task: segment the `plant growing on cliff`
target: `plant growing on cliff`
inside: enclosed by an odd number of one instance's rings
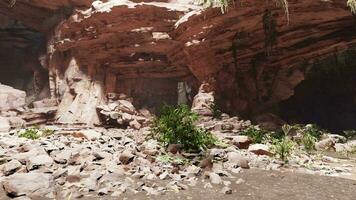
[[[165,105],[161,110],[160,114],[155,119],[151,127],[152,134],[156,138],[165,145],[172,144],[182,144],[184,149],[189,150],[195,151],[207,148],[214,145],[218,140],[211,133],[197,127],[195,124],[198,119],[197,114],[193,113],[186,105],[170,106]]]
[[[355,14],[356,14],[356,0],[348,0],[347,2],[347,6],[350,8],[352,13]]]

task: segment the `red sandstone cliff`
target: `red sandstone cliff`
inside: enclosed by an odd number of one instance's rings
[[[184,80],[192,87],[193,95],[197,92],[197,87],[203,82],[209,82],[216,92],[217,101],[228,112],[241,112],[248,113],[265,111],[293,95],[295,87],[303,80],[315,61],[344,51],[353,47],[356,42],[355,19],[347,7],[345,0],[325,1],[289,0],[290,21],[288,25],[283,10],[272,3],[268,4],[261,0],[238,1],[231,5],[228,13],[222,15],[219,8],[207,9],[180,1],[172,2],[131,1],[113,0],[106,2],[78,0],[45,1],[41,0],[32,1],[18,0],[12,7],[5,1],[0,2],[0,14],[22,21],[25,25],[45,34],[48,42],[46,67],[50,70],[52,95],[63,100],[60,113],[72,113],[72,108],[94,111],[86,106],[81,106],[89,97],[96,96],[88,102],[95,104],[101,102],[107,92],[125,93],[134,98],[135,104],[142,106],[154,107],[164,102],[175,103],[177,96],[177,83]],[[81,116],[69,116],[70,121]],[[83,118],[81,122],[88,121]]]

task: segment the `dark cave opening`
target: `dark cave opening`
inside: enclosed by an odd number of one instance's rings
[[[49,96],[48,73],[46,68],[45,70],[45,62],[46,40],[45,35],[35,30],[33,30],[25,26],[19,21],[7,19],[0,23],[0,83],[25,91],[27,95],[27,103],[29,104],[32,102]]]
[[[316,62],[311,66],[310,66],[305,79],[296,87],[294,96],[280,103],[280,116],[286,121],[291,124],[298,123],[305,124],[312,123],[317,125],[332,132],[339,133],[345,130],[352,130],[356,129],[356,60],[354,59],[356,56],[356,49],[352,49],[347,51]]]

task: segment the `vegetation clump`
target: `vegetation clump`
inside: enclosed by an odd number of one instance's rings
[[[223,112],[222,114],[222,112],[216,103],[215,102],[211,104],[210,107],[212,111],[213,117],[215,119],[221,119],[222,117]]]
[[[315,149],[315,143],[317,142],[317,138],[312,135],[309,133],[305,133],[302,138],[301,140],[301,144],[302,144],[306,152],[310,152]]]
[[[355,14],[356,14],[356,0],[348,0],[347,2],[347,6],[350,8],[352,13]]]
[[[155,119],[151,127],[152,132],[154,137],[164,144],[165,146],[171,144],[181,144],[185,150],[191,151],[195,151],[208,148],[214,145],[218,142],[218,139],[209,132],[203,129],[197,127],[195,123],[197,122],[198,118],[197,114],[193,113],[187,105],[169,106],[166,105],[162,108],[160,113]]]
[[[51,135],[55,132],[53,130],[47,129],[42,129],[35,127],[31,128],[28,128],[24,130],[22,130],[18,132],[19,137],[21,137],[33,140],[38,139],[41,137],[46,137]]]
[[[279,140],[277,140],[273,141],[273,144],[271,148],[274,153],[282,160],[285,162],[287,162],[289,158],[295,147],[295,142],[292,141],[289,137],[285,136],[283,139]]]
[[[241,133],[241,135],[243,135],[247,136],[251,139],[253,143],[262,143],[264,140],[266,136],[266,131],[263,130],[258,127],[252,126],[248,128]]]

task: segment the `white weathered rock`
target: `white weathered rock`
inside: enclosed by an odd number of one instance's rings
[[[205,83],[200,86],[198,94],[194,97],[191,110],[196,113],[203,116],[212,116],[213,112],[212,111],[211,104],[212,106],[215,101],[214,94],[214,92],[210,91],[207,90],[208,84],[205,84]]]
[[[15,160],[11,160],[11,161],[5,164],[4,164],[2,169],[3,173],[7,176],[12,174],[16,172],[16,171],[22,167],[22,165],[19,161]]]
[[[54,152],[51,154],[53,157],[55,162],[62,164],[64,164],[68,162],[71,156],[73,151],[71,150],[62,150],[60,151]]]
[[[18,109],[19,108],[23,107],[26,103],[25,98],[26,100],[26,93],[23,91],[12,88],[12,87],[1,84],[0,85],[0,110]]]
[[[238,165],[239,167],[248,169],[249,168],[249,164],[247,163],[249,163],[248,159],[247,159],[239,154],[239,153],[234,152],[230,152],[226,155],[228,156],[228,161],[231,163]]]
[[[139,130],[141,128],[141,124],[136,120],[132,120],[134,121],[129,122],[129,126],[134,129]]]
[[[119,105],[118,108],[120,110],[123,112],[129,113],[130,114],[134,114],[136,109],[135,108],[132,103],[126,100],[118,100]]]
[[[90,129],[86,130],[77,131],[80,133],[88,140],[93,141],[99,139],[102,135],[102,134],[94,130]]]
[[[209,178],[212,184],[221,184],[222,183],[222,179],[221,178],[218,174],[212,172],[210,173],[209,174]]]
[[[23,128],[25,126],[26,122],[26,121],[19,117],[8,117],[8,119],[10,123],[11,128]]]
[[[324,139],[316,143],[315,144],[315,149],[320,151],[324,150],[328,150],[334,147],[335,143],[335,141],[331,138],[326,138],[328,139]]]
[[[7,194],[9,194],[16,197],[24,195],[31,197],[31,196],[42,197],[53,198],[54,196],[54,183],[53,176],[49,174],[41,173],[18,173],[5,178],[2,182],[3,186]]]
[[[30,157],[27,163],[26,162],[26,167],[28,170],[32,170],[42,166],[50,167],[52,166],[54,161],[53,160],[50,156],[44,154],[33,157]]]

